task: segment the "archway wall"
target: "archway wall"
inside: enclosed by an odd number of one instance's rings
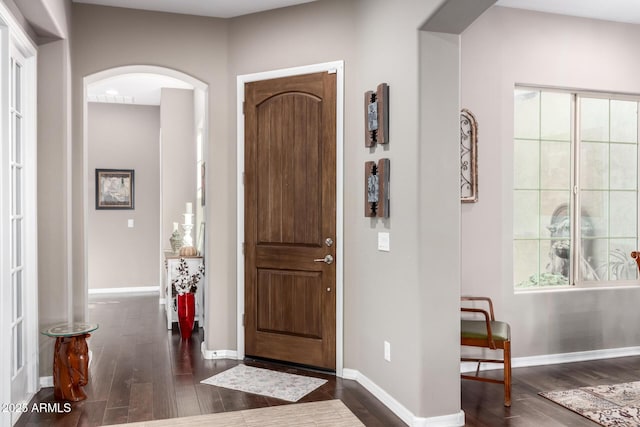
[[[160,238],[158,233],[160,217],[158,210],[160,194],[159,169],[160,147],[159,143],[160,119],[160,110],[159,106],[100,103],[89,103],[87,110],[88,183],[87,236],[87,285],[90,290],[158,286],[160,264],[158,252]],[[94,169],[134,169],[134,210],[99,210],[94,208],[96,186]],[[133,227],[127,225],[131,219]]]
[[[72,213],[73,233],[73,311],[76,318],[86,317],[86,296],[85,286],[87,274],[85,270],[84,202],[91,194],[84,194],[84,174],[83,165],[87,154],[83,148],[83,86],[85,77],[90,76],[97,79],[105,77],[115,68],[142,64],[176,70],[180,78],[202,89],[203,84],[208,85],[209,140],[219,142],[218,146],[210,147],[209,153],[215,152],[207,162],[213,170],[219,170],[225,177],[232,163],[225,160],[226,145],[220,142],[228,140],[226,127],[219,124],[226,122],[227,108],[227,91],[224,78],[227,74],[227,30],[225,21],[210,18],[160,13],[150,13],[137,10],[74,4],[72,12],[72,33],[73,141],[72,145],[73,197]],[[210,261],[207,267],[224,275],[228,268],[216,263],[216,254],[208,251]],[[223,223],[226,210],[213,211],[210,220]],[[219,204],[234,205],[234,200],[224,201],[224,193],[217,193]],[[195,163],[192,176],[195,183]],[[213,116],[217,122],[211,127]]]

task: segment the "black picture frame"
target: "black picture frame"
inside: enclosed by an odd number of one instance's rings
[[[135,173],[133,169],[95,169],[95,206],[96,210],[108,210],[112,209],[131,210],[135,209]]]

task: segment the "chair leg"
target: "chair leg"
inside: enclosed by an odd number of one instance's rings
[[[510,341],[508,340],[504,342],[504,350],[503,354],[504,358],[504,406],[509,407],[511,406],[511,356]]]

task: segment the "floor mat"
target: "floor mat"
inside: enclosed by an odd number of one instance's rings
[[[275,371],[243,365],[239,365],[202,381],[201,383],[272,397],[292,402],[295,402],[304,396],[327,382],[327,380]]]

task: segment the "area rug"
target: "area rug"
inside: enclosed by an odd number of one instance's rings
[[[327,380],[275,371],[243,365],[239,365],[202,381],[201,383],[267,396],[293,402],[297,401],[304,396],[327,382]]]
[[[603,426],[628,427],[640,427],[640,381],[633,382],[610,385],[605,385],[560,391],[544,392],[538,393],[542,396],[595,422]]]
[[[304,426],[315,427],[360,427],[365,425],[339,400],[285,405],[255,409],[170,419],[123,424],[119,426],[134,427],[230,427],[300,427]]]

